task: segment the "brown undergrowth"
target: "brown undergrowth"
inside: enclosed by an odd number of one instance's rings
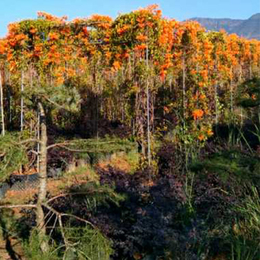
[[[139,163],[139,155],[135,152],[134,151],[127,154],[123,152],[116,153],[112,155],[110,159],[106,160],[103,160],[97,164],[97,167],[102,169],[107,170],[111,167],[124,172],[128,173],[132,173],[136,171],[138,167]]]

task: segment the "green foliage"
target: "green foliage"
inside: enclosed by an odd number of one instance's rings
[[[65,84],[66,85],[60,85],[53,88],[53,86],[46,86],[45,91],[49,98],[51,104],[58,104],[63,107],[61,108],[63,109],[72,112],[79,112],[80,96],[76,88],[72,86],[69,86]]]
[[[126,139],[122,139],[114,137],[108,137],[103,138],[83,139],[76,139],[69,141],[67,146],[70,150],[74,152],[75,158],[80,159],[84,159],[88,161],[92,165],[96,163],[102,159],[107,159],[107,157],[115,153],[120,152],[124,152],[128,153],[132,151],[137,151],[136,143]],[[60,140],[56,142],[62,142],[65,140]]]
[[[26,164],[28,160],[27,158],[26,149],[21,145],[19,145],[19,140],[20,142],[21,138],[18,134],[11,134],[7,133],[5,136],[1,136],[0,139],[0,181],[3,181],[7,179],[10,174],[14,171],[19,169],[19,168],[22,164]]]
[[[40,35],[43,40],[45,39],[47,42],[47,35],[53,28],[54,30],[56,26],[57,27],[56,23],[52,21],[48,21],[43,19],[38,19],[34,20],[24,20],[19,22],[19,32],[27,35],[31,35],[31,34],[30,30],[33,28],[37,29],[37,31],[42,33],[41,35],[39,32],[39,37]]]
[[[248,194],[243,202],[235,209],[239,214],[241,218],[239,222],[238,221],[238,226],[239,230],[243,232],[244,236],[245,236],[250,239],[254,239],[254,237],[257,233],[258,237],[260,233],[260,201],[259,194],[257,188],[253,186],[248,189],[249,194]]]
[[[230,254],[231,260],[258,260],[260,257],[260,241],[259,237],[260,233],[260,202],[259,195],[258,191],[256,187],[252,186],[252,187],[247,188],[246,193],[247,193],[245,198],[240,205],[234,208],[234,212],[237,216],[236,218],[236,222],[233,226],[229,236],[228,237],[228,243],[230,246]]]
[[[197,161],[193,163],[190,167],[191,170],[197,172],[208,172],[217,173],[223,180],[227,180],[230,175],[234,176],[240,181],[248,181],[252,180],[259,181],[260,168],[259,167],[260,163],[260,159],[257,157],[250,156],[239,151],[232,150],[230,151],[225,151],[218,153],[214,154],[208,158],[206,158],[202,161]]]
[[[131,167],[131,169],[130,173],[132,173],[132,174],[138,169],[140,160],[140,154],[135,150],[133,150],[128,153],[127,152],[126,158],[129,163]]]
[[[245,108],[249,108],[256,107],[260,105],[260,79],[258,78],[254,78],[254,79],[246,81],[246,82],[239,86],[237,96],[237,105]]]
[[[109,260],[111,255],[113,251],[111,247],[111,242],[105,237],[102,234],[99,230],[91,228],[87,226],[88,227],[82,228],[66,228],[65,235],[71,247],[67,248],[63,259],[70,260],[70,259],[85,260],[85,259],[92,260]]]
[[[21,223],[18,222],[14,213],[11,209],[1,209],[0,214],[0,235],[1,239],[6,239],[6,238],[11,236],[15,237],[19,237],[18,239],[24,236],[28,235],[27,230],[24,230],[24,229]]]
[[[101,205],[105,205],[109,206],[109,203],[112,203],[118,206],[125,198],[124,196],[119,194],[114,191],[114,189],[106,185],[102,185],[102,187],[99,183],[95,182],[90,182],[79,185],[75,185],[75,186],[70,188],[69,192],[73,194],[78,194],[77,196],[73,196],[73,197],[78,203],[82,203],[83,202],[88,209],[95,210],[97,206]]]
[[[59,246],[53,244],[48,236],[45,237],[45,241],[49,243],[49,248],[47,252],[41,252],[40,247],[42,241],[40,241],[36,231],[33,231],[28,241],[23,244],[24,253],[27,260],[56,260],[60,259],[73,260],[109,260],[110,256],[113,252],[111,247],[111,243],[98,229],[94,229],[87,226],[88,227],[64,227],[65,235],[67,242],[67,247],[65,251],[63,245]]]
[[[89,181],[91,181],[98,182],[99,178],[99,177],[93,168],[88,165],[83,165],[85,166],[80,166],[75,169],[75,171],[68,171],[63,174],[64,177],[73,177],[80,176],[84,175],[85,179]]]
[[[80,103],[81,99],[78,90],[73,86],[63,84],[55,87],[55,88],[51,85],[45,83],[41,83],[41,89],[37,84],[36,86],[28,87],[24,90],[24,95],[26,106],[33,109],[36,109],[37,102],[34,101],[40,100],[48,110],[60,110],[64,112],[71,113],[75,113],[79,111]]]
[[[77,149],[86,150],[90,152],[105,152],[109,153],[121,151],[129,151],[135,148],[136,144],[126,139],[124,139],[113,137],[109,137],[107,136],[106,138],[98,139],[97,138],[82,140],[73,140],[71,147]]]
[[[50,246],[47,252],[43,252],[40,250],[40,246],[43,241],[40,241],[37,231],[33,230],[28,241],[23,244],[24,253],[26,258],[26,259],[31,260],[57,260],[61,259],[58,255],[58,251],[55,245],[55,244],[50,245],[50,240],[47,236],[44,238],[46,242],[48,242]]]
[[[151,23],[151,27],[146,27],[144,31],[144,29],[140,29],[140,26],[138,26],[138,19],[140,19],[140,14],[137,10],[137,12],[132,12],[128,14],[123,14],[117,17],[112,26],[112,32],[111,41],[115,46],[120,45],[123,41],[124,43],[123,48],[129,49],[139,43],[137,39],[137,35],[145,31],[146,35],[149,35],[149,48],[153,47],[152,43],[154,43],[158,40],[159,34],[159,26],[160,26],[158,21],[156,18],[155,14],[149,13],[148,12],[144,14],[143,15],[144,20],[148,21]],[[122,34],[118,33],[118,32],[122,27],[123,29],[125,25],[130,27]],[[131,23],[131,27],[129,26]]]
[[[247,240],[242,236],[238,237],[233,238],[231,245],[231,260],[258,260],[260,256],[260,254],[259,243],[253,240],[249,241]]]
[[[194,206],[193,203],[194,197],[193,193],[194,185],[194,173],[190,172],[188,172],[185,179],[185,183],[184,188],[185,194],[187,199],[185,204],[186,208],[186,210],[184,216],[185,216],[183,220],[186,221],[190,221],[190,218],[194,216],[195,212]]]

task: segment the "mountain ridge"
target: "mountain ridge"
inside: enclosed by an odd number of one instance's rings
[[[217,31],[224,29],[227,33],[231,34],[234,33],[240,36],[250,39],[256,39],[260,40],[260,13],[256,13],[249,18],[247,19],[242,19],[220,18],[207,18],[195,17],[188,20],[198,21],[196,22],[198,22],[208,30]]]

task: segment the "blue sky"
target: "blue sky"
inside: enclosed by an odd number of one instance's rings
[[[0,0],[0,37],[5,36],[7,29],[7,25],[11,22],[18,21],[29,18],[36,18],[36,11],[45,11],[58,16],[67,15],[71,19],[78,17],[87,17],[95,13],[116,17],[120,13],[125,13],[154,3],[159,4],[164,16],[178,20],[182,20],[194,17],[228,18],[238,18],[245,19],[256,13],[260,13],[260,0],[156,0],[76,0]]]

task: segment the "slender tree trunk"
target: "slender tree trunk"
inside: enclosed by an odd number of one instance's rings
[[[243,71],[242,64],[241,63],[239,69],[240,67],[239,75],[239,83],[243,82],[242,81],[243,75]]]
[[[151,148],[150,131],[150,96],[149,85],[148,72],[149,68],[148,51],[148,46],[147,44],[146,51],[146,65],[147,69],[146,82],[146,87],[147,105],[147,139],[147,146],[148,144],[147,151],[148,164],[150,167],[151,163]]]
[[[3,137],[5,134],[5,124],[4,109],[3,93],[2,75],[2,71],[0,71],[0,95],[1,109],[1,113],[2,133]]]
[[[20,114],[20,129],[21,133],[23,131],[24,119],[24,100],[23,96],[24,88],[23,77],[24,75],[22,70],[21,77],[21,99],[20,104],[21,108],[19,109],[21,109]],[[20,172],[22,175],[23,169],[22,164],[20,167]]]
[[[218,121],[218,86],[216,82],[214,86],[215,92],[215,98],[214,96],[215,100],[215,123],[217,127]]]
[[[21,108],[20,123],[20,130],[23,131],[24,123],[24,100],[23,96],[24,88],[24,74],[22,70],[21,79]]]
[[[231,73],[230,88],[230,101],[231,113],[233,113],[233,80],[232,75],[233,69],[231,65]]]
[[[41,130],[40,141],[40,165],[39,178],[40,180],[38,196],[36,216],[37,220],[37,225],[39,233],[39,236],[42,241],[41,245],[41,249],[42,251],[46,251],[48,250],[48,246],[46,242],[44,241],[44,237],[46,234],[46,230],[44,218],[44,214],[43,210],[42,205],[46,198],[47,188],[47,138],[47,132],[46,117],[45,112],[43,106],[41,102],[38,103],[38,104],[40,115],[40,126]]]
[[[183,105],[182,103],[183,107],[183,122],[185,128],[186,116],[186,69],[185,60],[185,56],[184,56],[183,55],[182,62],[182,87]],[[185,55],[185,52],[184,54]]]
[[[186,131],[184,130],[186,127],[186,72],[185,55],[185,51],[182,58],[182,104],[183,116],[182,121],[183,119],[183,131]]]
[[[252,79],[252,73],[253,75],[252,70],[252,65],[250,61],[249,72],[249,79]]]
[[[219,76],[217,66],[218,68],[218,62],[217,59],[214,65],[214,74],[215,74],[217,79],[214,85],[214,93],[215,109],[215,120],[216,128],[217,130],[218,120],[218,111],[219,113],[218,108],[218,88],[220,84],[220,78]]]
[[[39,108],[37,111],[37,131],[36,136],[39,141],[40,139],[40,117]],[[37,146],[37,172],[40,172],[40,144],[38,141]]]

